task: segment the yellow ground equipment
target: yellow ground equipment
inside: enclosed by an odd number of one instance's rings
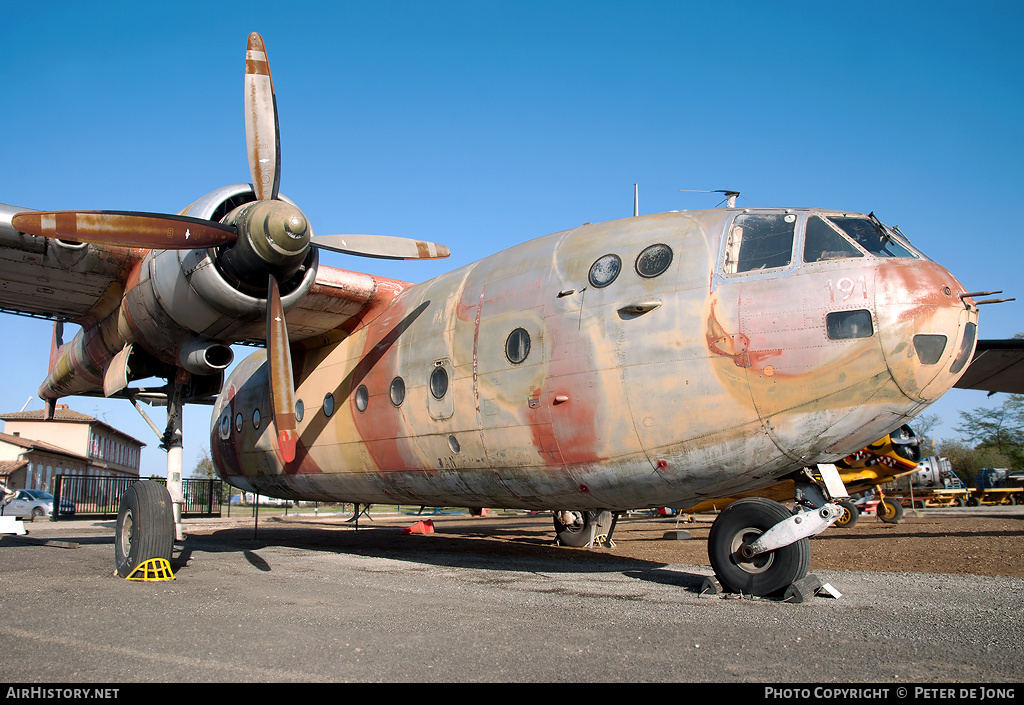
[[[168,561],[163,558],[152,558],[141,563],[124,579],[128,580],[145,581],[153,581],[174,580],[175,578]]]

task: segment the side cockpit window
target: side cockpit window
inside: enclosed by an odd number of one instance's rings
[[[820,216],[811,216],[807,222],[804,249],[804,262],[812,262],[863,257],[863,253],[843,236],[836,227]]]
[[[743,213],[736,216],[730,228],[727,245],[724,268],[726,274],[738,274],[785,267],[791,263],[793,246],[797,217],[790,213],[754,214]]]

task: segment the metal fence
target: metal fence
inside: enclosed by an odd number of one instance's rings
[[[92,477],[73,475],[56,475],[54,482],[54,521],[79,517],[91,517],[110,518],[117,516],[122,495],[132,483],[143,478]],[[184,504],[182,510],[182,517],[217,517],[221,515],[222,481],[213,479],[183,479]],[[161,484],[167,484],[164,479],[153,479]]]

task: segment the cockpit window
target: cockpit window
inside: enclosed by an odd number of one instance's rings
[[[820,216],[812,216],[807,220],[803,260],[807,262],[812,262],[863,257],[863,253],[839,233],[838,229]]]
[[[728,239],[724,269],[727,274],[736,274],[783,267],[789,265],[792,260],[792,250],[797,217],[793,214],[776,213],[772,214],[738,214],[731,225]]]
[[[891,258],[916,258],[915,254],[908,249],[895,237],[885,230],[874,220],[864,217],[842,216],[830,216],[829,220],[837,226],[858,244],[872,254],[878,257]]]

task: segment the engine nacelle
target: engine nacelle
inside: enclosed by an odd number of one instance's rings
[[[138,281],[125,295],[126,312],[136,340],[157,358],[189,369],[189,355],[213,341],[226,344],[265,336],[266,296],[255,294],[250,287],[239,286],[238,282],[225,276],[218,264],[228,247],[191,250],[152,250],[140,267]],[[249,185],[234,185],[211,192],[191,205],[183,214],[208,219],[222,218],[240,205],[256,199]],[[289,279],[279,283],[286,312],[306,295],[314,283],[318,261],[316,248],[310,247],[301,265]],[[193,357],[199,370],[208,364]]]
[[[258,291],[251,283],[267,275],[266,271],[254,273],[247,284],[239,280],[238,273],[252,258],[235,256],[231,268],[235,276],[226,278],[217,260],[231,250],[231,244],[217,248],[186,250],[150,250],[141,261],[135,260],[125,282],[124,298],[101,319],[81,330],[70,343],[62,347],[38,393],[45,400],[102,389],[109,394],[119,391],[128,381],[181,368],[198,375],[211,376],[221,373],[232,362],[231,343],[264,339],[266,330],[267,293]],[[307,247],[304,256],[293,258],[284,277],[274,261],[267,268],[277,275],[284,311],[290,310],[312,289],[316,276],[318,257],[315,247]],[[220,188],[195,201],[182,215],[221,221],[240,206],[256,200],[248,183]],[[69,260],[86,255],[90,245],[59,243],[63,256]],[[116,356],[121,361],[111,373],[111,363]]]

